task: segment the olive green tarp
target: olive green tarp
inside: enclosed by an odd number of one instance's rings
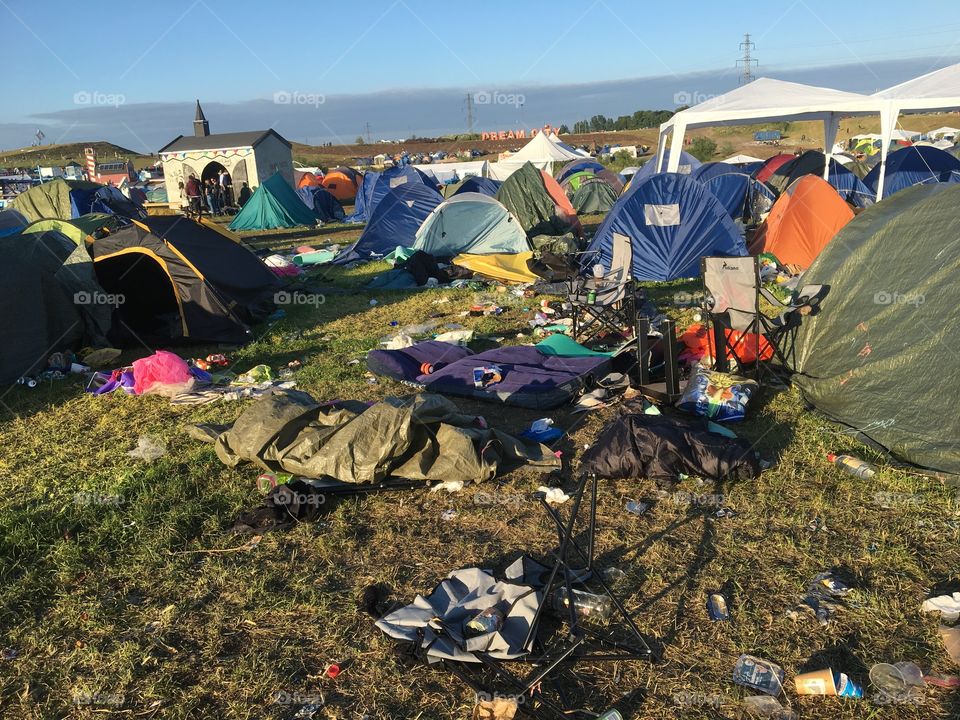
[[[47,218],[33,222],[23,230],[23,235],[43,233],[52,230],[58,231],[69,238],[79,246],[92,241],[109,232],[113,232],[123,227],[124,222],[116,216],[103,213],[89,213],[69,220],[56,218]]]
[[[369,407],[353,400],[335,405],[318,403],[304,392],[292,391],[268,396],[249,406],[229,429],[216,438],[215,449],[219,459],[232,468],[246,460],[272,471],[282,471],[310,478],[332,478],[342,482],[361,483],[378,482],[390,477],[435,481],[479,482],[529,463],[547,470],[558,468],[561,463],[545,445],[526,443],[497,430],[481,426],[476,417],[462,414],[450,400],[436,394],[424,393],[405,398],[387,398]]]
[[[55,218],[68,219],[78,214],[71,199],[71,193],[76,192],[83,196],[94,193],[103,186],[97,183],[85,181],[69,181],[59,178],[52,181],[35,186],[27,191],[18,195],[12,202],[11,206],[25,215],[31,222],[46,218]]]
[[[597,178],[583,180],[575,191],[571,200],[573,206],[578,215],[596,213],[604,213],[609,211],[617,201],[617,195],[613,188],[605,182]]]
[[[960,473],[960,414],[957,401],[960,355],[954,349],[960,323],[960,310],[955,289],[960,270],[960,185],[930,184],[907,189],[865,210],[838,232],[802,277],[799,286],[818,283],[830,287],[817,315],[804,317],[796,339],[795,382],[809,402],[828,415],[910,463],[950,473]]]

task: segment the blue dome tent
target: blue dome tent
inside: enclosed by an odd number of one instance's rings
[[[444,199],[437,190],[422,183],[415,182],[403,184],[389,190],[379,202],[359,239],[336,258],[335,262],[342,263],[360,259],[367,259],[386,255],[399,246],[410,247],[414,244],[417,231],[426,219]]]
[[[960,182],[960,160],[947,152],[931,146],[918,146],[914,145],[896,151],[888,155],[883,190],[884,198],[911,186],[919,184],[946,183],[950,184]],[[880,167],[878,162],[864,179],[865,184],[876,193]]]
[[[723,205],[700,183],[680,174],[672,173],[659,173],[633,185],[628,193],[620,198],[605,219],[585,253],[582,267],[586,271],[597,262],[609,271],[612,258],[613,237],[615,233],[630,236],[633,248],[632,269],[633,280],[661,281],[698,276],[701,257],[715,255],[747,255],[744,240]]]

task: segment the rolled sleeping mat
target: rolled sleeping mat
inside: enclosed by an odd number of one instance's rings
[[[295,265],[299,266],[321,264],[325,264],[331,262],[337,253],[329,250],[321,250],[307,253],[298,254],[293,257],[293,261]]]

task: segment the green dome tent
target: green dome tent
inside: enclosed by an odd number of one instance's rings
[[[797,337],[794,379],[808,401],[828,416],[848,426],[907,462],[951,473],[960,473],[960,417],[952,385],[960,375],[960,355],[952,350],[960,320],[960,307],[952,287],[960,273],[960,186],[933,183],[906,189],[865,210],[840,230],[803,275],[800,285],[815,284],[830,286],[817,314],[804,318]]]
[[[439,204],[425,220],[416,234],[413,249],[423,251],[437,257],[453,257],[461,253],[478,254],[509,253],[513,254],[530,250],[525,232],[517,220],[500,202],[489,196],[468,192],[459,194]]]
[[[292,188],[278,172],[260,185],[234,218],[228,227],[232,230],[260,230],[315,225],[318,218],[314,212],[307,207]]]
[[[574,209],[578,215],[594,213],[604,213],[609,211],[617,201],[617,194],[613,187],[598,177],[581,180],[571,200]]]

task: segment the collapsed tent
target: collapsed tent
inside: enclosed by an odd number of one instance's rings
[[[0,382],[8,383],[46,368],[47,357],[53,352],[88,344],[103,344],[110,326],[111,307],[102,287],[97,282],[91,259],[86,249],[55,230],[0,238],[0,251],[4,260],[0,267],[0,310],[4,319],[3,343],[0,347]]]
[[[816,315],[805,317],[798,333],[794,380],[808,401],[822,412],[888,449],[896,456],[911,463],[955,474],[960,473],[960,417],[951,388],[960,371],[960,357],[951,347],[960,314],[955,294],[949,291],[960,271],[960,186],[933,184],[906,189],[871,207],[847,224],[821,253],[802,278],[801,284],[822,284],[830,288]]]
[[[317,219],[316,214],[304,205],[300,198],[281,175],[277,172],[261,184],[233,219],[229,226],[230,230],[259,230],[305,226],[315,226]]]
[[[562,189],[553,177],[539,170],[529,163],[525,163],[504,182],[497,193],[496,198],[519,222],[528,237],[541,234],[554,235],[561,235],[572,230],[579,234],[582,230],[579,221],[573,208]]]
[[[19,211],[30,221],[34,221],[46,218],[72,219],[90,213],[100,213],[115,214],[130,218],[139,218],[147,216],[141,207],[127,198],[116,188],[91,182],[58,178],[52,181],[35,186],[15,197],[10,207]]]
[[[571,203],[575,212],[579,215],[595,213],[606,213],[613,207],[617,200],[617,193],[612,186],[599,177],[591,175],[588,179],[582,181],[572,195]]]
[[[347,220],[351,222],[370,222],[376,212],[377,207],[390,191],[408,185],[421,185],[437,191],[438,185],[434,178],[424,172],[409,165],[391,168],[381,173],[369,172],[364,177],[362,186],[357,194],[354,213]]]
[[[479,422],[476,417],[462,414],[450,400],[427,392],[406,398],[389,398],[370,406],[358,401],[320,404],[304,392],[290,391],[266,396],[248,407],[215,442],[217,456],[230,468],[248,460],[267,470],[288,472],[301,477],[330,479],[353,483],[376,483],[392,477],[414,480],[480,482],[529,463],[549,470],[560,466],[558,460],[545,445],[528,444]]]
[[[96,239],[117,231],[128,224],[127,220],[118,216],[99,213],[92,213],[69,220],[55,219],[46,219],[35,221],[22,230],[23,234],[36,234],[54,230],[68,237],[78,246],[84,246],[92,243]]]
[[[146,219],[95,241],[92,246],[97,277],[106,292],[125,298],[118,308],[114,336],[117,342],[166,342],[175,341],[240,343],[250,339],[249,325],[262,320],[272,311],[278,281],[262,261],[245,247],[204,224],[178,216],[158,216]]]
[[[960,183],[960,160],[949,153],[930,146],[911,146],[896,151],[889,154],[886,161],[886,171],[883,186],[883,193],[885,197],[904,189],[919,184],[944,183]],[[876,193],[882,166],[878,162],[864,179],[864,183]]]
[[[529,266],[534,254],[531,250],[517,253],[504,253],[477,255],[473,254],[464,254],[458,255],[451,260],[452,264],[465,268],[481,276],[503,283],[514,283],[533,284],[541,278],[530,270]]]
[[[362,181],[362,176],[351,168],[339,166],[325,174],[321,180],[322,186],[330,192],[338,200],[342,202],[353,202]]]
[[[746,255],[744,240],[723,205],[697,181],[678,173],[659,173],[640,181],[619,199],[602,223],[584,255],[582,266],[585,271],[600,263],[608,273],[612,263],[614,234],[630,237],[632,248],[631,277],[636,280],[657,281],[699,276],[699,260],[704,256],[721,255]]]
[[[379,201],[373,214],[356,243],[344,250],[335,262],[342,263],[349,262],[353,260],[384,256],[399,247],[412,247],[415,243],[417,232],[426,219],[443,200],[439,192],[431,187],[420,183],[408,183],[399,185],[390,191]]]
[[[461,193],[437,205],[417,231],[412,247],[439,258],[449,258],[462,253],[479,254],[502,253],[516,253],[531,250],[526,234],[515,217],[500,203],[494,198],[476,193]]]
[[[771,253],[783,264],[807,268],[838,232],[842,228],[853,219],[854,214],[849,205],[841,199],[832,186],[816,175],[805,175],[790,185],[773,206],[767,218],[757,231],[749,248],[751,254]]]
[[[492,197],[494,197],[502,184],[501,181],[490,178],[475,176],[469,176],[463,180],[443,186],[443,194],[447,199],[462,193],[478,193]]]
[[[324,222],[344,222],[345,214],[342,205],[330,192],[320,185],[300,187],[297,191],[297,195],[309,209],[313,211],[317,218]]]

